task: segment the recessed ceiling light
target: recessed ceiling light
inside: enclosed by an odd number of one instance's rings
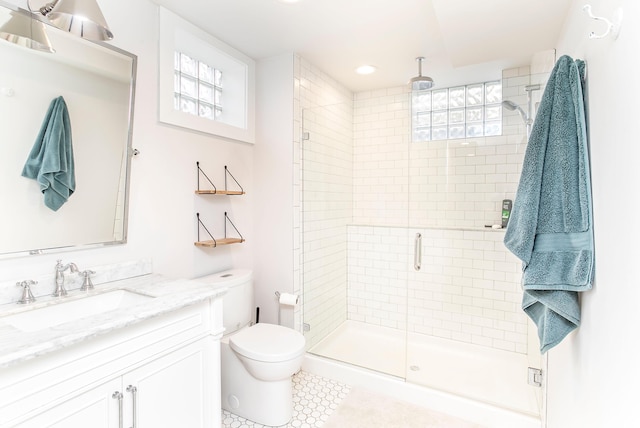
[[[299,2],[301,0],[277,0],[278,2],[285,3],[290,3],[290,4]]]
[[[367,65],[363,65],[359,67],[354,71],[359,74],[365,75],[374,73],[376,71],[376,67],[375,66]]]

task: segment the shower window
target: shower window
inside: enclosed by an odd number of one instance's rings
[[[416,142],[502,135],[502,83],[497,81],[428,91],[416,91],[412,93],[412,141]]]

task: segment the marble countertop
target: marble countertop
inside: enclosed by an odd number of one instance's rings
[[[0,305],[0,368],[16,364],[112,331],[213,298],[226,294],[227,288],[216,288],[193,280],[179,279],[171,279],[157,275],[150,274],[97,285],[93,291],[83,292],[78,290],[70,291],[68,296],[61,298],[46,297],[28,305],[19,305],[15,303]],[[47,319],[42,319],[44,327],[35,331],[27,332],[19,330],[3,321],[3,317],[33,311],[43,307],[62,304],[86,297],[122,289],[154,297],[141,303],[101,313],[46,328]]]

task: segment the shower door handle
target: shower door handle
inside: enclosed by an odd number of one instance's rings
[[[414,268],[416,271],[420,271],[421,267],[422,253],[422,236],[420,233],[416,233],[415,237],[414,252]]]

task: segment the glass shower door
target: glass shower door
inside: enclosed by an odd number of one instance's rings
[[[360,367],[404,378],[406,343],[406,272],[410,257],[406,227],[406,164],[407,158],[406,141],[395,149],[399,152],[383,152],[388,144],[371,130],[365,131],[356,118],[366,107],[356,100],[355,106],[335,105],[303,110],[303,138],[301,150],[302,176],[302,277],[304,297],[304,322],[307,326],[306,337],[310,353]],[[389,180],[405,192],[390,192],[387,184]],[[382,168],[398,176],[383,178]],[[389,165],[398,162],[399,171],[390,171]]]
[[[502,200],[514,198],[526,142],[523,135],[491,135],[496,124],[469,120],[496,114],[492,111],[500,102],[500,82],[432,91],[425,114],[430,116],[431,134],[422,140],[418,138],[409,145],[409,229],[422,237],[420,269],[411,271],[408,278],[407,381],[535,416],[539,415],[535,387],[528,385],[528,320],[521,310],[520,263],[503,245],[504,229],[500,229]],[[436,102],[439,108],[448,108],[442,129],[436,129]],[[459,107],[483,99],[487,101],[486,106],[474,106],[472,114]],[[462,125],[458,123],[457,109],[462,111]],[[446,102],[455,104],[456,110]]]

